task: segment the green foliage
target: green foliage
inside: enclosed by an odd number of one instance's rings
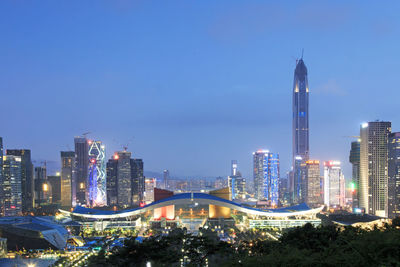
[[[124,247],[108,256],[103,252],[96,256],[91,258],[89,266],[144,266],[149,260],[153,266],[180,266],[181,261],[187,266],[216,266],[355,266],[400,266],[400,231],[396,224],[386,226],[382,229],[365,230],[352,227],[338,228],[334,226],[314,227],[309,224],[302,227],[296,228],[286,232],[280,237],[278,241],[272,240],[265,230],[251,230],[237,234],[236,241],[232,244],[220,241],[215,232],[207,229],[201,229],[198,235],[187,234],[185,230],[175,229],[167,236],[157,236],[149,238],[140,243],[136,242],[133,238],[127,241]]]

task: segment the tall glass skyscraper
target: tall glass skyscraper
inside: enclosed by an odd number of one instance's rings
[[[1,136],[0,138],[0,210],[0,216],[3,215],[4,215],[4,200],[3,183],[3,147],[3,140]]]
[[[329,207],[344,207],[345,203],[345,182],[343,174],[341,168],[341,163],[338,161],[325,161],[324,164],[324,204]]]
[[[388,218],[394,218],[400,215],[400,132],[396,132],[389,135],[388,154]]]
[[[86,137],[74,137],[75,151],[75,162],[74,166],[75,168],[73,181],[72,188],[73,186],[72,194],[73,194],[72,198],[73,206],[77,204],[86,204],[86,183],[88,175],[88,167],[89,163],[88,150],[88,141]]]
[[[296,157],[299,156],[305,161],[309,159],[309,91],[307,75],[307,69],[302,58],[297,62],[294,75],[293,94],[293,123],[292,127],[293,135],[293,166],[295,165],[294,162]]]
[[[290,175],[290,190],[292,193],[292,203],[300,203],[305,201],[306,196],[300,194],[305,190],[301,188],[302,178],[302,173],[301,166],[306,165],[304,164],[309,158],[309,91],[307,73],[307,69],[302,58],[297,60],[294,75],[292,109],[292,164],[292,171]]]
[[[101,141],[89,141],[89,148],[88,153],[89,161],[87,187],[87,203],[90,207],[103,206],[107,205],[106,190],[106,162],[105,147]]]
[[[304,163],[302,163],[302,172],[303,180],[302,191],[301,193],[304,197],[304,201],[311,207],[318,207],[323,203],[322,194],[320,171],[320,162],[317,160],[308,160]]]
[[[353,209],[359,207],[359,186],[360,164],[360,139],[356,140],[358,141],[353,141],[351,144],[351,148],[350,152],[349,161],[352,165],[352,181],[351,185],[352,197],[352,205]]]
[[[365,123],[361,125],[360,134],[361,141],[360,146],[360,162],[359,197],[359,207],[365,209],[365,213],[384,217],[388,217],[388,147],[389,135],[391,132],[391,122],[377,121],[373,122]]]
[[[272,205],[278,205],[279,195],[279,179],[280,175],[279,160],[279,154],[270,152],[266,150],[259,150],[253,153],[253,161],[254,171],[253,175],[254,179],[255,198],[261,200],[270,200]]]
[[[22,211],[25,212],[29,211],[33,208],[34,202],[34,186],[33,169],[33,165],[31,159],[31,151],[27,149],[6,149],[6,155],[17,156],[21,158],[21,177],[22,207]]]
[[[61,151],[61,206],[64,207],[71,207],[72,203],[73,190],[74,190],[77,189],[72,187],[74,175],[75,153],[74,151]]]
[[[22,203],[21,180],[21,157],[8,155],[9,156],[3,156],[3,179],[4,201],[4,216],[22,216]]]

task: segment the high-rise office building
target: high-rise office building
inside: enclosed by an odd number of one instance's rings
[[[0,210],[0,216],[3,215],[4,215],[4,199],[3,182],[3,140],[1,136],[0,139]]]
[[[300,156],[305,162],[309,157],[309,91],[307,73],[307,69],[302,58],[297,61],[295,70],[294,74],[293,95],[293,122],[292,126],[293,136],[293,167],[296,156]]]
[[[232,200],[239,199],[245,199],[246,193],[246,180],[241,174],[238,170],[238,165],[236,160],[232,160],[231,165],[231,174],[228,178],[228,184],[231,195]]]
[[[35,201],[35,207],[39,207],[44,204],[49,204],[50,202],[50,196],[51,194],[47,179],[47,169],[46,165],[42,166],[38,166],[34,168],[34,173]]]
[[[299,204],[305,201],[305,196],[301,193],[305,191],[302,188],[302,183],[303,185],[302,179],[303,171],[302,166],[303,160],[301,156],[296,156],[294,160],[294,164],[293,169],[290,175],[290,178],[294,180],[292,180],[293,187],[292,202],[296,204]]]
[[[139,204],[143,199],[145,186],[143,172],[143,161],[140,159],[131,159],[131,152],[121,151],[116,153],[107,163],[107,202],[109,206],[129,207],[130,206]]]
[[[132,192],[132,202],[134,205],[138,205],[143,199],[144,198],[145,180],[144,175],[143,160],[141,159],[131,159],[131,172],[132,178],[131,176]]]
[[[400,132],[397,132],[389,134],[388,153],[388,218],[394,218],[400,215]]]
[[[324,161],[324,177],[323,181],[324,189],[324,204],[329,207],[333,207],[335,208],[340,207],[344,207],[345,203],[345,182],[343,174],[341,168],[341,163],[338,161]]]
[[[76,188],[72,188],[73,181],[74,177],[75,151],[61,151],[61,206],[64,207],[71,207],[72,205],[72,198],[73,194],[72,189],[76,190]]]
[[[309,159],[309,97],[308,76],[307,69],[302,58],[296,61],[296,67],[294,73],[293,93],[292,104],[292,171],[289,176],[290,180],[289,183],[293,203],[297,204],[305,201],[306,196],[300,194],[305,189],[301,189],[302,177],[304,176],[302,166],[305,166],[305,162]]]
[[[99,206],[103,206],[107,205],[106,190],[106,172],[105,147],[101,141],[91,141],[90,139],[88,152],[89,160],[89,169],[87,183],[87,194],[86,198],[88,206],[93,207]]]
[[[50,203],[55,204],[60,204],[61,202],[61,177],[59,173],[55,174],[57,175],[48,176],[47,179],[48,190],[49,190]]]
[[[366,123],[361,124],[360,135],[361,140],[360,147],[360,171],[359,194],[359,207],[365,210],[366,213],[384,217],[388,217],[388,141],[391,130],[391,122],[377,121]]]
[[[156,179],[154,178],[145,178],[145,184],[144,197],[144,201],[146,204],[150,204],[150,203],[154,202],[154,189],[156,186]]]
[[[73,194],[72,198],[73,200],[73,207],[77,204],[86,204],[86,186],[88,175],[89,158],[88,153],[88,141],[86,137],[74,137],[75,151],[75,171],[74,173],[75,177],[73,180],[73,185],[74,189],[72,190]]]
[[[8,155],[3,157],[3,179],[4,201],[4,216],[22,216],[22,202],[21,169],[21,157],[17,156]]]
[[[117,185],[118,167],[118,163],[119,155],[115,154],[112,158],[108,160],[106,167],[107,178],[106,182],[107,186],[107,195],[106,193],[107,201],[107,205],[110,206],[118,206],[118,194]]]
[[[352,165],[352,176],[351,187],[352,201],[352,205],[353,209],[358,208],[359,206],[359,186],[360,164],[360,139],[356,140],[358,141],[353,141],[351,144],[351,148],[350,152],[349,161]]]
[[[22,212],[26,212],[32,209],[34,204],[34,188],[33,169],[33,165],[31,159],[31,151],[27,149],[6,149],[6,155],[17,156],[21,158],[21,181],[22,203]]]
[[[168,187],[168,182],[170,177],[169,170],[165,169],[163,172],[163,187],[164,189],[168,189],[169,185]]]
[[[314,207],[321,205],[323,202],[322,196],[320,168],[320,162],[317,160],[308,160],[302,164],[302,170],[303,168],[302,175],[303,173],[302,182],[303,182],[302,187],[303,192],[300,193],[304,196],[304,200],[309,206]]]
[[[259,150],[253,153],[253,173],[255,194],[255,198],[259,200],[267,200],[271,201],[271,205],[278,205],[279,195],[279,179],[280,175],[279,164],[279,155],[276,153],[272,153],[266,150]]]

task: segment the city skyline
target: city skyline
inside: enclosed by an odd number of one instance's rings
[[[237,3],[224,10],[222,5],[187,4],[187,13],[175,13],[176,5],[157,7],[151,4],[141,3],[121,9],[118,5],[101,2],[89,21],[85,16],[89,6],[83,3],[74,20],[69,18],[71,8],[45,13],[55,7],[48,3],[42,4],[44,9],[33,12],[17,3],[1,3],[4,15],[0,20],[10,27],[3,32],[7,42],[0,44],[4,63],[0,78],[4,81],[1,110],[6,115],[2,128],[5,149],[30,149],[34,160],[38,162],[44,159],[60,163],[59,153],[73,147],[73,137],[88,131],[93,133],[88,137],[103,141],[107,148],[107,159],[129,139],[135,137],[129,149],[134,157],[143,158],[147,170],[161,173],[163,169],[169,169],[172,176],[216,176],[229,174],[229,163],[233,158],[239,160],[243,177],[252,177],[252,150],[267,149],[280,153],[281,177],[291,168],[291,94],[295,61],[305,48],[304,59],[309,71],[310,103],[310,158],[321,160],[341,160],[346,179],[351,178],[351,166],[348,160],[351,139],[343,136],[358,135],[359,124],[377,119],[393,122],[395,132],[400,122],[394,115],[396,88],[396,74],[386,70],[397,66],[398,26],[393,8],[370,5],[367,9],[356,2],[347,6],[340,2],[323,6],[316,4],[307,18],[300,16],[283,21],[294,13],[293,7],[283,4],[255,4],[244,7]],[[96,116],[92,116],[86,102],[91,96],[104,105],[104,110],[96,110]],[[210,15],[208,19],[189,20],[194,12]],[[176,20],[170,21],[168,15],[159,12],[164,8],[176,15]],[[25,16],[21,21],[13,18],[17,8]],[[370,15],[376,12],[387,15],[384,21]],[[262,15],[276,12],[273,23]],[[20,110],[8,113],[20,99]],[[138,10],[150,12],[149,18],[143,17]],[[298,42],[286,42],[292,33]],[[47,19],[33,20],[38,13]],[[95,50],[90,39],[99,42]],[[135,26],[140,22],[146,22],[143,27]],[[53,26],[45,25],[50,18]],[[149,30],[155,32],[149,36],[145,35]],[[82,31],[90,32],[89,39]],[[140,38],[133,38],[135,31]]]

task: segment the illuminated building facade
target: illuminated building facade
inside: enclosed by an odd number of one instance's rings
[[[73,195],[72,198],[72,202],[73,206],[78,205],[86,204],[86,186],[88,175],[89,160],[88,153],[88,141],[86,137],[74,137],[75,151],[75,163],[74,165],[75,169],[74,173],[75,177],[73,180],[72,191]]]
[[[8,155],[3,157],[3,182],[4,204],[4,216],[22,216],[22,207],[21,172],[21,157],[17,156]]]
[[[30,210],[33,208],[34,200],[34,188],[33,169],[33,165],[31,159],[31,151],[27,149],[7,149],[5,154],[12,156],[17,156],[21,158],[21,181],[22,203],[22,211],[25,212]]]
[[[324,182],[323,180],[324,187],[324,204],[329,207],[343,207],[345,204],[345,182],[343,174],[341,169],[341,165],[339,161],[324,161]]]
[[[55,204],[60,204],[61,202],[61,177],[58,172],[57,175],[48,176],[47,179],[47,183],[49,190],[50,199],[50,203]]]
[[[308,160],[302,164],[304,169],[303,176],[303,184],[302,188],[304,188],[304,192],[301,194],[304,195],[304,199],[307,204],[312,207],[319,206],[323,203],[322,197],[320,169],[320,162],[317,160]]]
[[[143,160],[141,159],[131,159],[130,163],[131,167],[131,180],[132,190],[131,188],[132,194],[132,202],[134,205],[138,205],[143,199],[144,195],[145,184],[143,169],[144,169],[143,164]]]
[[[166,170],[163,171],[163,185],[164,189],[168,189],[169,185],[168,186],[170,176],[169,172],[170,171],[166,169]]]
[[[106,190],[106,174],[105,147],[101,141],[88,141],[89,147],[88,153],[89,161],[87,185],[87,205],[91,207],[102,206],[107,205]]]
[[[154,202],[154,189],[156,186],[156,179],[154,178],[145,178],[145,183],[144,200],[146,204],[148,204]]]
[[[231,169],[231,174],[228,178],[228,186],[230,190],[232,198],[233,199],[245,199],[246,193],[246,180],[241,174],[238,170],[238,165],[236,160],[232,160]]]
[[[359,207],[359,193],[360,161],[360,139],[351,143],[351,148],[350,152],[349,161],[352,165],[352,180],[351,185],[352,201],[352,205],[353,209]]]
[[[4,179],[3,172],[3,140],[1,136],[0,139],[0,215],[4,215],[4,189],[3,191],[4,182],[3,177]]]
[[[293,170],[291,176],[292,174],[293,184],[293,203],[297,203],[297,204],[301,203],[305,201],[304,198],[306,197],[301,193],[304,192],[304,188],[302,191],[302,174],[304,170],[302,168],[303,159],[299,156],[296,156],[294,162]]]
[[[61,206],[64,207],[71,207],[72,205],[72,195],[73,195],[72,191],[72,187],[74,175],[75,153],[74,151],[61,151]]]
[[[360,171],[359,194],[359,207],[365,210],[365,213],[383,217],[388,217],[388,147],[389,135],[391,131],[391,122],[377,121],[373,122],[365,123],[361,124],[360,135],[361,140],[360,147]]]
[[[131,159],[132,152],[121,151],[114,154],[114,156],[107,162],[107,203],[111,206],[128,207],[132,205],[138,205],[143,200],[145,185],[143,171],[143,161],[140,159]]]
[[[301,226],[307,223],[315,225],[319,225],[322,221],[315,216],[323,209],[323,205],[312,210],[304,203],[295,206],[276,209],[259,209],[231,201],[229,188],[225,188],[212,191],[208,194],[202,193],[185,193],[173,195],[173,192],[155,188],[155,201],[149,204],[130,209],[113,211],[107,211],[92,209],[81,207],[76,207],[72,212],[64,210],[60,210],[62,214],[80,222],[83,225],[101,230],[108,228],[121,227],[128,228],[141,229],[148,226],[165,230],[166,226],[174,225],[178,227],[185,227],[189,232],[194,231],[198,231],[199,227],[210,227],[214,228],[218,226],[223,229],[223,225],[229,225],[243,230],[247,228],[268,228],[275,227],[280,229]],[[143,225],[144,221],[151,223]]]
[[[400,215],[400,132],[397,132],[389,134],[388,155],[388,218],[394,218]]]
[[[308,160],[309,156],[309,113],[308,115],[309,107],[309,91],[307,75],[307,69],[304,63],[303,58],[297,61],[294,75],[293,96],[293,160],[297,156],[301,156],[304,160]]]
[[[42,166],[38,166],[34,168],[34,176],[35,196],[35,205],[36,207],[40,207],[41,205],[50,203],[50,193],[47,178],[47,170],[46,165]]]
[[[279,164],[279,154],[270,152],[266,150],[259,150],[253,153],[253,174],[254,180],[255,198],[259,200],[270,200],[272,205],[278,205],[279,195],[279,179],[280,175]]]

